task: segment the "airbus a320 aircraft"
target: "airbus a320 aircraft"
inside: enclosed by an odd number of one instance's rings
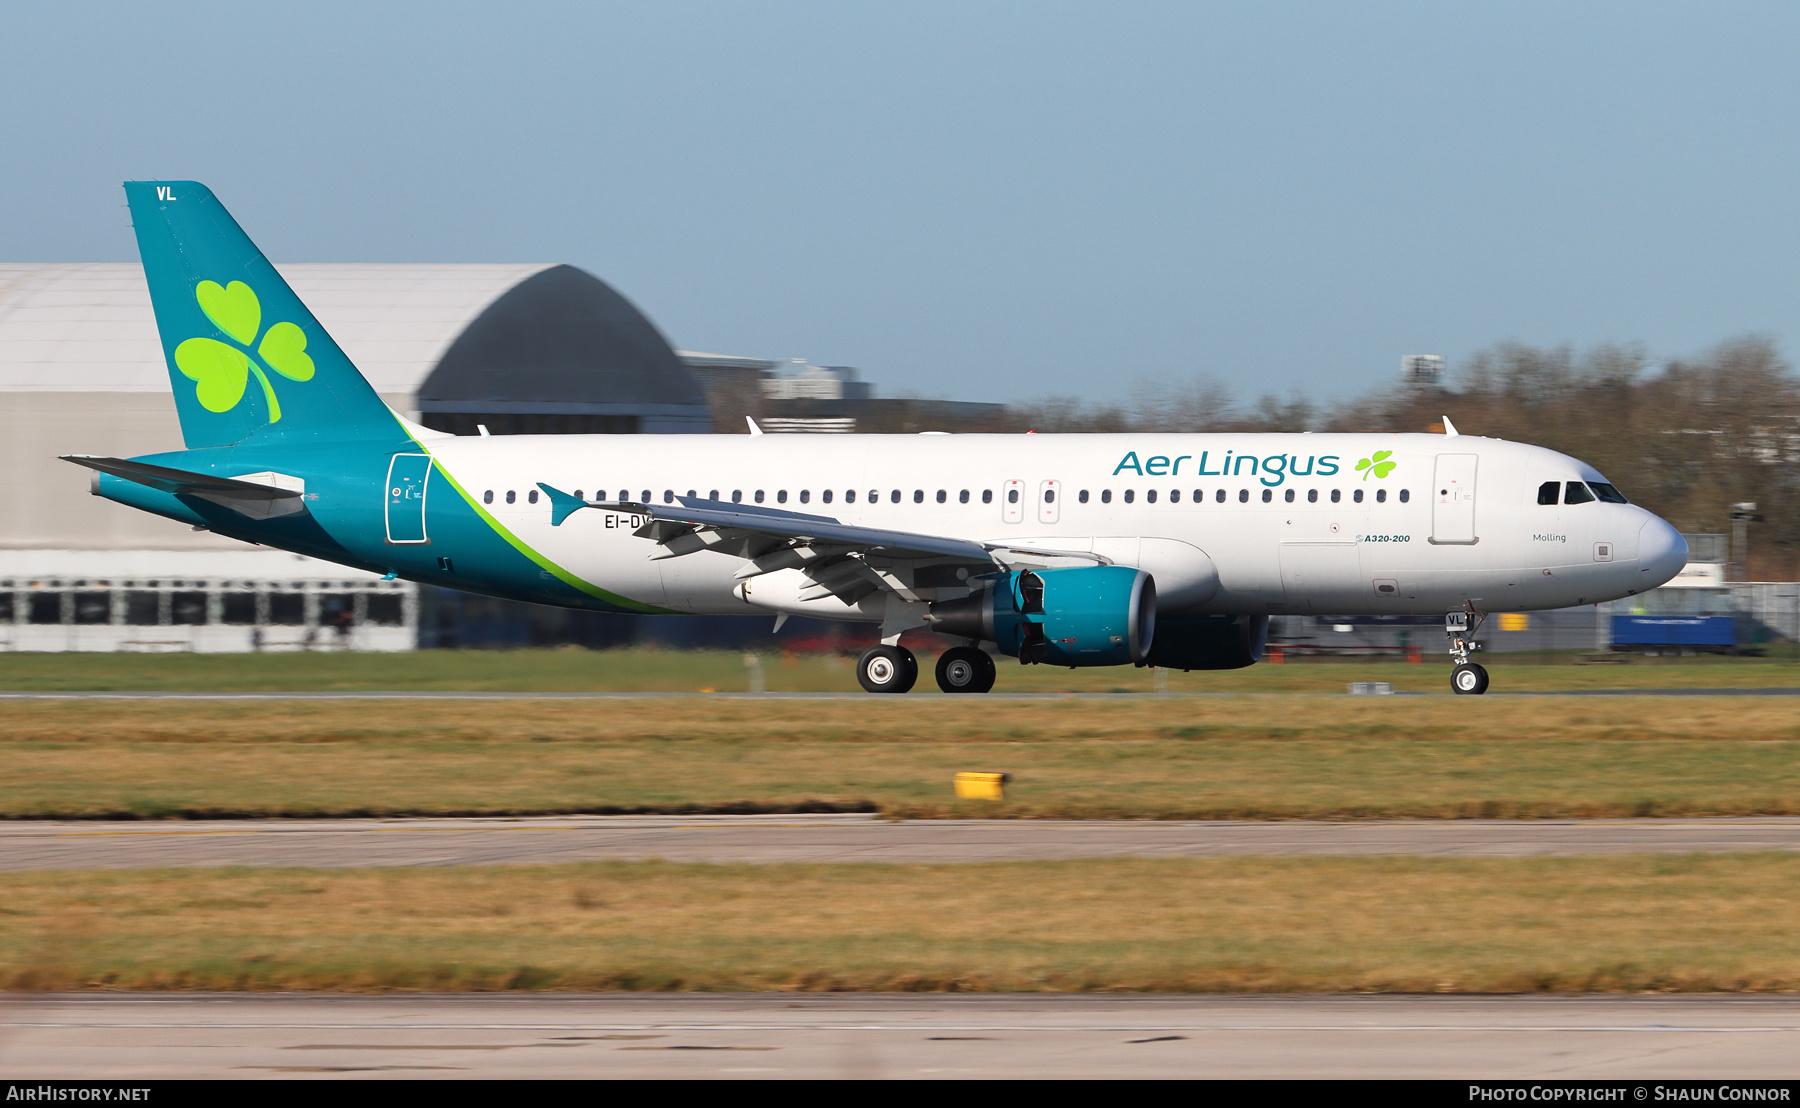
[[[1454,434],[1286,434],[574,436],[457,437],[425,429],[391,411],[205,186],[179,181],[125,184],[187,449],[129,459],[68,456],[96,472],[95,494],[219,534],[423,583],[531,602],[612,612],[798,615],[879,624],[881,643],[861,656],[857,677],[868,692],[907,692],[918,668],[899,636],[921,626],[965,640],[939,657],[935,678],[945,692],[987,692],[996,679],[987,645],[1026,664],[1224,669],[1260,659],[1271,613],[1445,613],[1455,692],[1479,695],[1489,685],[1474,636],[1486,612],[1558,608],[1625,597],[1669,581],[1687,560],[1683,538],[1580,460],[1537,447]]]

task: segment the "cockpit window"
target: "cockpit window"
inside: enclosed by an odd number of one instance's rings
[[[1561,489],[1561,483],[1557,481],[1547,481],[1540,485],[1537,495],[1537,504],[1542,505],[1556,505],[1559,501],[1559,496]]]
[[[1602,502],[1624,504],[1628,502],[1625,496],[1611,484],[1602,482],[1587,482],[1588,485]]]
[[[1586,485],[1578,481],[1567,481],[1565,485],[1565,493],[1564,504],[1569,505],[1591,502],[1596,499],[1593,493],[1589,491]]]

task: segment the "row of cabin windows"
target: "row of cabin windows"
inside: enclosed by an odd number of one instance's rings
[[[1206,502],[1207,490],[1195,488],[1192,492],[1192,502],[1198,504]],[[1214,489],[1214,502],[1223,504],[1228,501],[1228,489]],[[1298,490],[1290,488],[1283,491],[1283,503],[1296,503]],[[1239,503],[1250,503],[1251,489],[1238,489],[1236,498]],[[1263,488],[1260,497],[1262,503],[1273,503],[1275,489]],[[1168,491],[1168,502],[1177,503],[1182,501],[1183,490],[1172,489]],[[1305,498],[1308,503],[1317,503],[1321,497],[1318,489],[1308,489]],[[1121,496],[1125,503],[1134,503],[1136,496],[1136,489],[1124,489]],[[1330,503],[1340,503],[1343,490],[1333,489],[1328,492]],[[1151,489],[1144,492],[1147,503],[1157,503],[1159,490]],[[1376,503],[1386,503],[1387,489],[1377,488],[1374,499]],[[1363,503],[1365,490],[1354,489],[1351,497],[1352,503]],[[1104,504],[1112,502],[1112,490],[1100,490],[1099,501]],[[1399,503],[1410,502],[1410,490],[1403,489],[1398,492]],[[1081,490],[1077,496],[1080,503],[1089,503],[1089,490]],[[1051,502],[1054,492],[1045,492],[1045,502]]]
[[[1556,482],[1550,482],[1540,489],[1539,502],[1555,504]],[[1600,497],[1622,503],[1624,499],[1609,485],[1596,484],[1594,488],[1609,490]],[[1136,489],[1124,489],[1122,493],[1123,502],[1129,504],[1136,501]],[[1018,504],[1021,492],[1017,488],[1007,490],[1007,503]],[[1206,489],[1194,489],[1191,502],[1198,504],[1206,500]],[[1171,489],[1168,493],[1169,503],[1181,503],[1183,490]],[[1274,489],[1265,488],[1260,491],[1262,503],[1273,503]],[[1283,502],[1296,502],[1297,489],[1290,488],[1283,491]],[[855,503],[859,493],[854,489],[843,492],[844,503]],[[915,489],[912,493],[912,503],[925,503],[925,490]],[[1112,503],[1112,489],[1100,490],[1099,501],[1104,504]],[[1237,499],[1241,504],[1250,502],[1250,489],[1238,489]],[[821,503],[832,504],[835,490],[823,490],[820,495]],[[1228,490],[1214,490],[1215,503],[1227,503]],[[1145,491],[1145,502],[1156,503],[1159,497],[1159,489]],[[903,498],[902,490],[894,489],[889,494],[890,503],[899,504]],[[948,490],[936,490],[935,501],[940,504],[948,503]],[[969,504],[971,497],[970,490],[965,489],[958,492],[958,503]],[[1306,490],[1307,503],[1319,502],[1319,489]],[[1387,489],[1377,488],[1374,499],[1376,503],[1386,503]],[[798,503],[811,503],[811,490],[798,491]],[[1329,502],[1340,503],[1343,490],[1333,489],[1329,491]],[[981,504],[992,504],[993,490],[981,490]],[[673,490],[663,490],[663,503],[674,503],[677,497]],[[1364,502],[1364,489],[1354,489],[1351,498],[1353,503]],[[776,491],[775,503],[788,503],[788,490]],[[621,502],[632,501],[629,489],[620,489],[617,500]],[[743,490],[733,490],[730,495],[731,503],[742,503]],[[878,503],[881,498],[880,490],[869,490],[868,503]],[[645,489],[637,502],[652,503],[653,491]],[[1053,503],[1056,495],[1054,488],[1043,492],[1044,503]],[[516,492],[508,489],[503,496],[507,504],[516,503]],[[1399,503],[1410,502],[1410,490],[1398,490]],[[754,503],[765,503],[765,490],[754,490]],[[1090,491],[1079,491],[1078,503],[1090,503]],[[527,494],[527,503],[536,504],[540,494],[532,489]],[[1570,503],[1582,502],[1573,498],[1579,482],[1570,482]],[[494,492],[488,489],[482,498],[485,504],[494,503]],[[707,499],[720,501],[720,490],[710,490]],[[578,499],[583,499],[583,490],[575,489],[573,495]],[[696,490],[689,489],[686,498],[697,498]],[[604,500],[604,490],[596,490],[596,497]],[[1547,488],[1551,499],[1543,499]],[[1583,487],[1582,494],[1593,500]]]
[[[850,489],[842,493],[844,503],[855,503],[858,499],[858,490]],[[790,494],[784,489],[775,491],[775,503],[788,504]],[[829,504],[834,501],[835,489],[820,492],[820,503]],[[958,503],[967,504],[971,502],[971,490],[964,489],[957,492]],[[811,503],[812,490],[800,490],[797,494],[798,503]],[[654,498],[653,490],[645,489],[635,502],[650,503]],[[630,502],[634,500],[629,489],[620,489],[617,498],[618,502]],[[732,490],[729,498],[731,503],[741,503],[744,498],[744,490]],[[911,498],[914,503],[925,503],[925,490],[914,489]],[[891,503],[902,503],[903,490],[895,489],[888,494]],[[991,504],[994,498],[992,489],[980,492],[980,503]],[[870,489],[867,496],[869,504],[881,501],[881,490]],[[941,489],[935,492],[936,503],[948,503],[949,491]],[[758,489],[752,493],[753,503],[765,503],[766,491]],[[676,492],[665,489],[662,494],[663,503],[675,503]],[[505,504],[517,503],[517,493],[509,489],[504,494]],[[539,497],[538,491],[532,490],[526,494],[526,503],[537,504]],[[494,504],[495,493],[488,489],[483,495],[484,504]],[[709,490],[707,498],[718,502],[721,498],[720,490]],[[685,494],[688,499],[697,499],[697,490],[689,489]],[[583,490],[575,488],[573,496],[584,500]],[[595,490],[596,499],[605,499],[605,490]],[[1018,499],[1016,490],[1010,494],[1014,503]]]
[[[1561,502],[1566,505],[1572,505],[1597,501],[1621,504],[1629,502],[1613,485],[1603,482],[1559,481],[1548,481],[1540,485],[1537,498],[1538,505],[1557,505],[1561,493]]]

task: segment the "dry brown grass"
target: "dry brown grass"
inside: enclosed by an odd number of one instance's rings
[[[1117,860],[1018,864],[709,866],[650,863],[361,871],[273,870],[70,871],[0,875],[0,987],[16,989],[798,989],[1514,992],[1800,989],[1800,953],[1791,922],[1800,916],[1800,857],[1785,854],[1506,860],[1371,858]]]
[[[693,700],[544,701],[0,702],[0,816],[288,815],[763,810],[832,806],[919,816],[944,815],[1290,818],[1800,814],[1800,703],[1776,698],[1426,700],[1283,696],[1195,700],[1003,701],[956,698],[857,701]],[[951,775],[963,769],[1003,770],[1015,778],[1005,805],[959,805],[949,798]]]

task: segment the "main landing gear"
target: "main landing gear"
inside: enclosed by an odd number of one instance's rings
[[[901,646],[878,645],[865,652],[857,662],[858,681],[865,691],[873,693],[904,693],[910,691],[917,681],[919,669],[917,659],[911,651]],[[986,693],[992,689],[996,678],[996,668],[992,659],[985,651],[966,645],[947,649],[938,659],[935,676],[939,688],[946,693]]]
[[[857,674],[859,682],[865,691],[873,693],[906,693],[913,687],[918,677],[918,661],[911,651],[898,645],[890,646],[884,644],[873,647],[864,653],[858,661]]]
[[[1481,649],[1481,644],[1472,637],[1486,617],[1486,612],[1450,612],[1446,617],[1446,633],[1450,641],[1448,650],[1456,661],[1451,674],[1452,691],[1460,695],[1481,695],[1489,688],[1489,676],[1484,667],[1471,661],[1471,655]]]
[[[945,651],[939,658],[936,668],[936,681],[944,693],[986,693],[992,689],[996,678],[996,669],[993,660],[985,651],[969,646],[958,646]]]

